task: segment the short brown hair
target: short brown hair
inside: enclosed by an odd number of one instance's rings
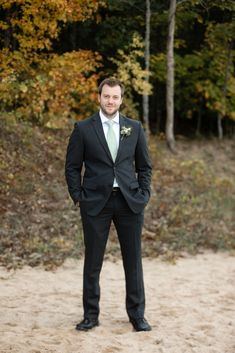
[[[125,88],[123,84],[120,80],[110,77],[112,78],[107,78],[103,80],[100,84],[98,88],[98,92],[101,96],[102,90],[102,89],[105,84],[111,87],[118,86],[120,86],[121,90],[121,96],[125,95],[124,94]]]

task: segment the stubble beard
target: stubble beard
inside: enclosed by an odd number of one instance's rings
[[[105,108],[101,106],[100,108],[102,112],[108,119],[112,119],[114,116],[115,118],[115,116],[119,109],[115,109],[113,113],[112,114],[108,113],[106,109]]]

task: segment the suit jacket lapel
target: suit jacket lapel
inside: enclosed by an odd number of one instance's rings
[[[116,161],[117,161],[120,156],[120,155],[122,151],[124,141],[125,140],[121,138],[121,133],[119,133],[119,146],[117,154]],[[125,118],[120,114],[119,118],[120,130],[121,132],[122,127],[125,126]]]
[[[103,129],[102,123],[98,112],[96,115],[95,114],[92,121],[93,123],[93,127],[101,144],[111,160],[112,160],[112,157],[108,146],[106,140]]]

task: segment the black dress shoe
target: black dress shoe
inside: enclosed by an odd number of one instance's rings
[[[76,325],[75,329],[81,331],[86,331],[91,329],[95,327],[95,326],[99,326],[99,322],[98,319],[93,319],[85,318],[85,319]]]
[[[137,332],[142,331],[151,331],[152,329],[150,325],[148,323],[146,319],[142,318],[131,318],[130,321],[132,324],[134,328]]]

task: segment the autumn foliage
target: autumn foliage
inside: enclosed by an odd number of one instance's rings
[[[0,95],[1,99],[1,109],[4,114],[11,114],[21,120],[27,119],[40,124],[44,124],[50,121],[51,124],[55,123],[55,119],[76,115],[77,119],[94,109],[94,96],[96,89],[98,76],[96,72],[101,63],[101,57],[96,53],[86,50],[73,51],[59,55],[54,53],[53,47],[62,27],[66,22],[83,21],[91,17],[97,10],[99,2],[95,0],[27,0],[2,0],[0,9],[3,14],[3,19],[0,23],[0,28],[2,32],[0,57],[1,67]]]

